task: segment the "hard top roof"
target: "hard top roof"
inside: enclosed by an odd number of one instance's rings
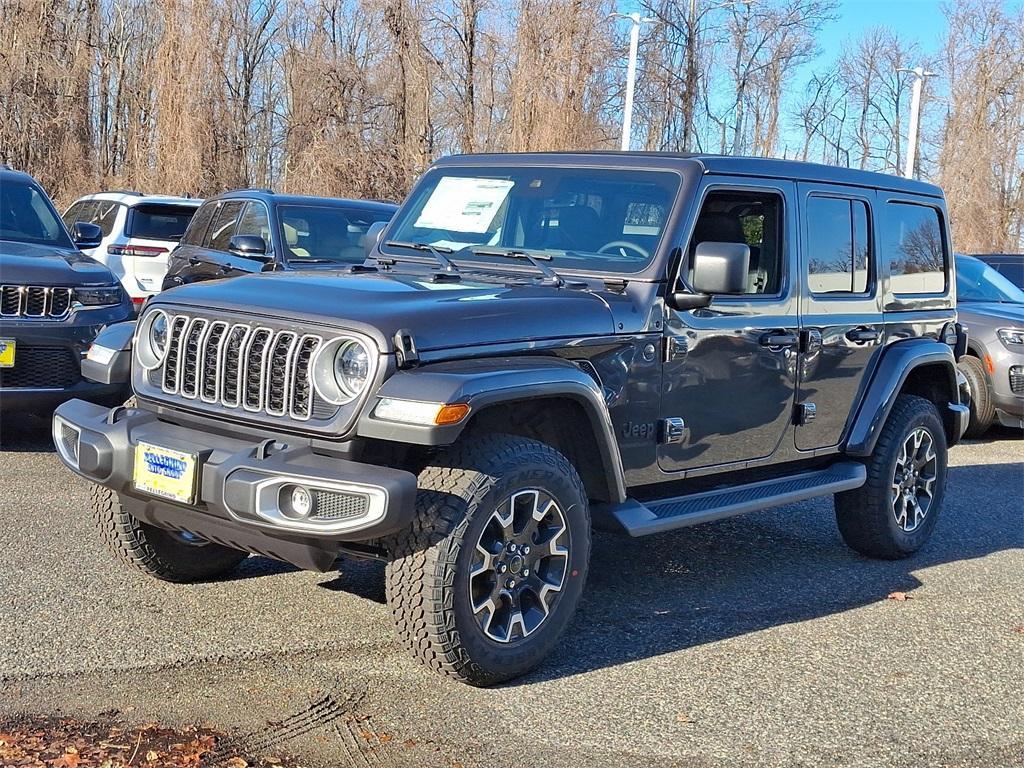
[[[198,207],[204,201],[200,198],[195,198],[167,195],[154,195],[144,194],[132,191],[124,191],[112,190],[88,194],[80,197],[75,202],[91,200],[113,201],[132,206],[144,204],[169,204]]]
[[[398,208],[396,204],[382,201],[287,194],[276,193],[267,189],[239,189],[224,192],[209,198],[218,200],[238,198],[255,199],[279,205],[308,205],[334,207],[359,207],[370,210],[378,210],[388,212],[393,212]]]
[[[684,165],[698,164],[704,173],[714,174],[765,177],[851,185],[939,197],[943,194],[938,186],[925,182],[887,174],[807,162],[769,158],[733,156],[695,153],[595,151],[577,152],[497,153],[493,154],[455,155],[439,159],[438,165],[454,165],[495,164],[548,165],[562,163],[577,165],[601,165],[609,167],[677,168]]]

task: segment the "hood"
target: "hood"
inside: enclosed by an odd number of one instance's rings
[[[48,245],[32,244],[0,240],[0,282],[27,285],[56,286],[77,286],[95,284],[112,284],[116,281],[108,268],[77,250]]]
[[[972,321],[978,324],[988,324],[994,326],[1000,326],[1011,325],[1024,326],[1024,304],[1014,304],[994,302],[960,302],[957,307],[958,316],[961,320],[969,325]]]
[[[382,348],[390,350],[397,330],[410,330],[419,351],[457,347],[569,337],[613,334],[615,326],[611,310],[603,297],[589,290],[477,282],[466,272],[460,282],[431,282],[430,275],[334,273],[330,275],[282,272],[185,285],[159,294],[150,304],[174,303],[275,317],[361,331],[376,338]]]

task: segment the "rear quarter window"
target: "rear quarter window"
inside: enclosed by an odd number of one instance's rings
[[[888,262],[892,292],[896,294],[944,294],[948,287],[948,256],[940,211],[931,206],[899,202],[886,202],[882,207],[881,228],[882,259]]]

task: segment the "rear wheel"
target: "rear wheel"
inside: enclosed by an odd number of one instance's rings
[[[959,362],[958,367],[967,380],[970,394],[969,403],[970,415],[969,424],[963,436],[970,438],[981,437],[990,427],[995,417],[995,411],[990,392],[987,373],[983,363],[979,358],[965,355]]]
[[[497,435],[469,441],[452,449],[420,474],[416,519],[409,530],[393,538],[387,574],[387,595],[399,636],[420,661],[439,672],[474,685],[489,685],[521,675],[539,664],[557,642],[575,611],[586,578],[590,546],[590,526],[587,499],[581,480],[567,458],[549,446],[527,438]]]
[[[947,464],[947,444],[944,429],[935,405],[927,399],[913,395],[901,395],[897,399],[880,435],[874,451],[867,461],[867,482],[860,488],[834,495],[838,526],[844,541],[853,549],[868,556],[889,559],[907,557],[921,548],[931,535],[943,499]]]

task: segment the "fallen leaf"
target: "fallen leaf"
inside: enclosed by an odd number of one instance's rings
[[[389,742],[394,738],[390,735],[385,733],[379,733],[378,736],[378,743],[384,744]]]
[[[676,717],[677,722],[685,724],[691,724],[695,722],[693,718],[689,714],[685,713],[678,713]]]
[[[1024,634],[1024,625],[1019,625],[1021,626],[1014,627],[1013,630],[1016,633],[1020,634]],[[2,741],[3,736],[0,736],[0,741]]]
[[[53,768],[77,768],[82,759],[76,751],[69,751],[63,755],[49,762]]]
[[[160,757],[154,750],[148,750],[145,755],[145,760],[148,762],[154,762]]]
[[[895,601],[906,601],[914,598],[911,595],[905,592],[900,591],[896,591],[891,593],[887,597],[887,599]]]
[[[247,761],[240,757],[235,756],[227,760],[225,764],[228,768],[247,768],[248,766]]]

